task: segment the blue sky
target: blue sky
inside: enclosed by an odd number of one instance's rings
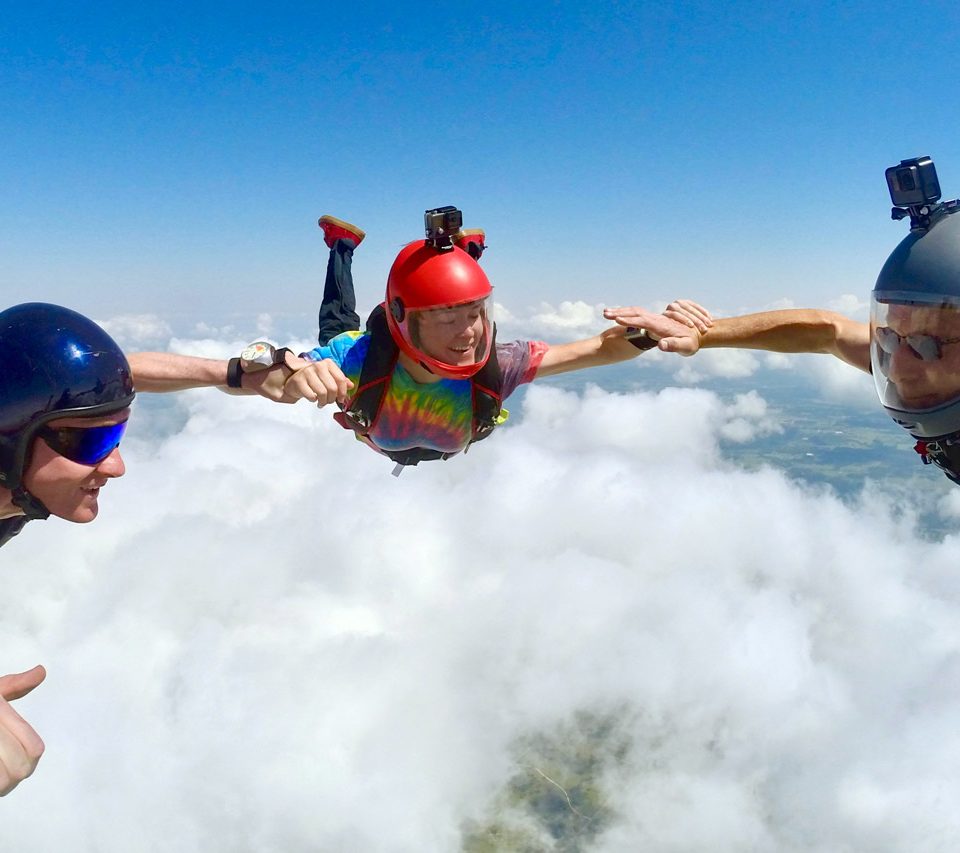
[[[359,8],[326,4],[206,4],[200,7],[41,4],[7,10],[0,24],[0,180],[6,202],[0,212],[0,285],[5,303],[45,298],[96,314],[314,312],[326,257],[315,218],[329,212],[362,225],[370,235],[355,260],[361,304],[375,301],[398,246],[420,234],[422,209],[451,202],[464,208],[466,225],[485,227],[491,249],[484,260],[501,302],[515,309],[546,300],[649,304],[684,294],[726,312],[788,298],[799,304],[822,304],[845,292],[866,296],[884,258],[906,229],[889,221],[883,169],[905,156],[933,155],[946,194],[960,195],[956,70],[950,65],[960,17],[953,4],[931,3],[918,13],[893,3],[805,4],[687,3],[532,3],[517,5],[366,4]]]

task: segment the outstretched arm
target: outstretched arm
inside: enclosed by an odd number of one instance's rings
[[[834,312],[816,309],[790,309],[752,314],[716,320],[699,338],[698,348],[745,348],[787,353],[821,353],[830,354],[866,372],[870,372],[870,332],[868,324],[855,321]],[[604,314],[624,326],[641,325],[647,314],[642,309],[620,308],[610,310]],[[678,349],[673,341],[662,342],[661,349],[680,352],[685,355],[693,354],[697,348],[690,351]],[[684,346],[690,346],[691,341],[682,342]]]
[[[26,695],[42,682],[47,674],[41,665],[26,672],[0,677],[0,796],[6,795],[24,779],[32,774],[44,751],[44,745],[38,734],[8,703]]]
[[[127,355],[132,370],[135,388],[139,391],[162,393],[201,387],[221,387],[227,390],[227,360],[211,359],[156,352],[140,352]],[[229,389],[235,393],[253,393],[242,389]]]
[[[808,352],[830,354],[866,372],[870,372],[870,329],[868,324],[855,321],[834,312],[816,309],[792,309],[747,315],[715,321],[714,326],[701,338],[701,347],[741,347],[788,353]]]
[[[287,352],[285,362],[260,371],[242,373],[240,388],[228,388],[227,383],[228,361],[154,352],[132,353],[127,357],[133,373],[135,387],[138,391],[163,393],[201,387],[216,387],[233,394],[257,394],[277,402],[292,403],[303,397],[316,400],[318,396],[314,362],[296,358]],[[353,384],[339,372],[333,381],[334,389],[331,395],[345,394]]]
[[[690,354],[695,353],[699,347],[700,332],[708,328],[711,321],[710,313],[695,303],[683,299],[684,309],[658,315],[639,308],[611,310],[633,311],[636,322],[622,324],[606,330],[594,337],[566,344],[550,345],[536,373],[536,378],[629,360],[643,352],[626,339],[628,327],[643,328],[660,349]],[[612,319],[618,318],[607,310],[604,315]]]

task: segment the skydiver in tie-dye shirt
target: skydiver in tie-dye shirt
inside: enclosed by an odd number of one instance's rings
[[[163,392],[215,385],[233,393],[256,394],[287,404],[306,398],[322,407],[335,402],[340,409],[333,417],[376,450],[402,465],[452,456],[488,434],[507,417],[501,403],[521,384],[543,377],[628,360],[653,347],[692,355],[713,319],[700,305],[679,299],[661,315],[650,315],[645,329],[629,329],[620,324],[587,339],[553,346],[541,341],[496,342],[492,311],[492,286],[477,262],[485,247],[483,231],[457,231],[446,236],[446,246],[427,238],[406,245],[393,263],[388,278],[385,302],[373,311],[362,333],[356,313],[351,274],[352,255],[365,233],[349,223],[326,216],[319,221],[331,253],[320,316],[320,346],[299,356],[261,341],[248,347],[240,357],[225,361],[162,353],[134,353],[130,361],[138,391]]]
[[[535,378],[625,360],[657,345],[661,337],[686,338],[708,328],[710,315],[696,304],[686,302],[686,310],[661,319],[662,328],[630,338],[623,328],[614,328],[587,340],[554,346],[541,341],[496,342],[492,313],[492,286],[477,262],[485,249],[483,232],[458,230],[444,239],[434,236],[408,244],[399,254],[388,275],[386,300],[372,315],[365,332],[359,332],[351,270],[353,253],[365,235],[358,227],[326,215],[319,220],[330,254],[319,322],[319,346],[300,357],[313,363],[296,376],[302,396],[323,405],[336,401],[342,411],[336,418],[377,450],[404,465],[457,454],[506,418],[499,405],[520,385]],[[372,349],[392,349],[387,376],[363,374]],[[359,394],[379,379],[384,388],[373,403],[357,404]],[[475,401],[489,391],[486,422]]]

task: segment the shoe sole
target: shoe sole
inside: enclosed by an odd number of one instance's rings
[[[358,238],[362,240],[365,236],[365,232],[356,226],[343,220],[327,215],[323,215],[318,220],[318,226],[322,228],[324,222],[343,228],[348,231],[357,235]]]

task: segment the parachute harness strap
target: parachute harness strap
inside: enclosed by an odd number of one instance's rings
[[[383,306],[379,305],[371,314],[367,321],[366,328],[371,337],[358,382],[358,389],[345,410],[334,415],[335,419],[345,428],[351,429],[362,435],[367,435],[377,422],[385,395],[400,351],[389,334]]]
[[[487,438],[496,426],[501,423],[502,395],[502,374],[497,357],[496,344],[496,327],[494,323],[491,333],[490,354],[488,360],[472,379],[472,401],[474,414],[471,443]]]
[[[918,440],[914,449],[920,455],[923,464],[934,464],[939,468],[951,479],[956,482],[960,482],[960,466],[951,451],[960,446],[960,432],[931,441]]]

